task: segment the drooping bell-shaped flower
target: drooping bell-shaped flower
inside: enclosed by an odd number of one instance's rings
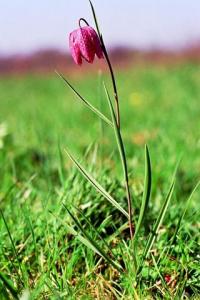
[[[89,63],[93,63],[96,54],[99,59],[104,57],[103,56],[103,52],[99,38],[96,32],[92,27],[88,25],[89,26],[80,27],[79,29],[75,30],[71,33],[70,32],[69,40],[69,44],[72,56],[76,64],[81,65],[82,63],[82,59],[84,59]]]

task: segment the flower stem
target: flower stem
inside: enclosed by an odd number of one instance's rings
[[[111,77],[113,87],[115,102],[116,113],[117,121],[118,128],[120,129],[120,115],[119,100],[117,88],[116,83],[115,77],[111,62],[110,61],[105,45],[103,39],[102,35],[100,35],[100,39],[105,58],[107,62]]]
[[[125,183],[127,198],[128,208],[129,220],[130,238],[133,239],[134,233],[134,231],[132,221],[132,204],[130,192],[128,175],[128,171],[126,158],[123,141],[121,136],[120,127],[120,112],[119,101],[116,83],[114,72],[104,43],[102,35],[100,35],[100,39],[102,46],[103,51],[108,65],[112,81],[113,88],[115,101],[116,117],[117,125],[121,139],[124,155],[124,175]]]
[[[89,24],[84,18],[80,18],[79,21],[79,26],[81,29],[81,21],[83,21],[88,27],[89,25]]]
[[[132,221],[132,204],[130,192],[128,176],[128,171],[126,159],[123,142],[120,131],[120,113],[119,100],[116,82],[114,72],[105,46],[102,34],[100,32],[96,15],[94,7],[91,1],[92,0],[89,0],[93,15],[97,31],[100,39],[103,52],[110,72],[113,88],[114,96],[115,100],[116,120],[117,125],[121,142],[121,149],[124,154],[123,161],[124,175],[126,190],[128,206],[129,222],[130,234],[130,238],[133,239],[134,233]]]
[[[117,119],[118,128],[120,129],[120,118],[119,101],[117,89],[114,72],[108,55],[104,42],[103,37],[100,31],[96,15],[94,7],[91,1],[92,0],[89,0],[92,12],[96,27],[99,38],[101,42],[102,49],[108,65],[112,81],[113,89],[114,93],[115,103]]]
[[[119,101],[116,83],[114,72],[104,43],[102,35],[100,35],[100,39],[102,46],[103,51],[108,65],[112,81],[113,88],[115,100],[116,115],[116,119],[119,132],[120,132],[120,112]],[[128,207],[129,221],[130,234],[130,238],[133,239],[134,233],[134,231],[132,221],[132,204],[130,192],[128,175],[128,171],[125,153],[125,150],[124,153],[124,174],[126,190]],[[123,149],[124,149],[124,145],[123,143],[122,136],[121,139]],[[120,135],[121,136],[121,132]]]

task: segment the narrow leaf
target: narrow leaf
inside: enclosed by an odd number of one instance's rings
[[[177,234],[179,229],[182,221],[187,211],[191,200],[194,194],[200,185],[200,181],[199,181],[194,188],[188,198],[186,202],[185,208],[181,216],[180,217],[178,224],[179,224],[177,231],[177,232],[174,232]]]
[[[59,171],[58,169],[59,173],[60,181],[62,185],[63,187],[64,185],[64,181],[65,183],[64,176],[64,168],[63,157],[61,149],[60,138],[58,140],[58,148],[59,164]]]
[[[18,257],[18,255],[13,239],[9,228],[5,218],[2,210],[0,208],[0,213],[2,217],[4,223],[9,237],[13,250],[13,251],[15,255],[16,260],[18,264],[20,271],[21,269],[21,271],[23,277],[23,272],[22,267],[20,261]],[[20,277],[19,272],[17,272],[19,280],[22,282],[21,278]]]
[[[165,256],[166,257],[172,248],[171,248],[175,241],[178,233],[181,227],[181,224],[187,211],[191,200],[194,194],[200,185],[200,181],[199,181],[194,188],[188,198],[186,202],[185,209],[184,208],[183,212],[180,216],[174,233],[169,246],[168,245],[168,250],[166,251]]]
[[[89,242],[91,248],[92,245],[92,250],[94,251],[102,257],[115,268],[120,272],[122,271],[122,267],[118,264],[113,261],[101,248],[83,228],[83,227],[79,222],[73,215],[67,207],[63,204],[68,213],[71,217],[75,223],[76,225],[85,237],[88,242]]]
[[[89,248],[96,253],[101,256],[99,252],[97,252],[96,248],[94,248],[92,244],[84,237],[77,231],[71,226],[67,224],[59,217],[53,214],[53,212],[49,211],[50,213],[62,223],[70,234],[78,238],[80,242],[84,244],[85,246]],[[64,204],[63,205],[64,207]]]
[[[13,282],[4,275],[4,273],[0,272],[0,278],[6,287],[10,292],[15,299],[19,299],[18,297],[18,293],[15,287],[14,286]]]
[[[144,189],[142,201],[140,212],[137,224],[135,233],[134,238],[136,240],[138,233],[140,229],[145,215],[147,210],[150,198],[151,190],[151,165],[149,153],[147,145],[145,145],[145,170],[144,185]]]
[[[173,180],[166,198],[160,211],[157,219],[153,227],[152,231],[149,236],[146,246],[143,253],[142,258],[137,272],[138,274],[141,270],[141,268],[145,259],[146,259],[151,249],[156,238],[160,227],[164,218],[169,204],[173,193],[175,182],[174,184],[174,180]]]
[[[111,121],[102,113],[90,103],[83,97],[80,94],[67,80],[64,76],[56,71],[55,71],[58,76],[64,80],[64,81],[68,86],[81,101],[91,110],[99,117],[103,120],[109,125],[112,127],[113,127],[113,125]]]
[[[100,193],[116,208],[120,211],[128,218],[128,214],[121,206],[100,184],[84,169],[75,159],[69,152],[65,150],[70,159],[71,159],[76,166],[80,172],[92,185],[96,190]]]
[[[133,231],[132,220],[132,203],[129,186],[128,169],[127,164],[125,151],[123,142],[120,130],[120,128],[118,125],[118,124],[115,113],[110,96],[106,87],[104,83],[104,88],[106,93],[107,99],[110,109],[112,117],[116,139],[120,156],[123,170],[124,174],[124,179],[126,187],[127,198],[128,210],[128,218],[129,220],[130,236],[132,240],[134,235]]]
[[[79,208],[73,206],[80,214],[82,217],[91,228],[96,234],[99,238],[104,244],[105,246],[109,251],[112,255],[112,256],[116,258],[110,247],[110,246],[106,241],[101,235],[99,232],[90,221],[85,215]]]
[[[163,277],[163,276],[160,271],[159,268],[158,264],[155,259],[155,258],[151,253],[151,257],[156,271],[162,283],[162,285],[165,290],[165,291],[167,294],[170,300],[170,295],[168,286],[167,286],[166,282]]]
[[[104,87],[106,94],[107,98],[110,109],[113,122],[115,134],[116,135],[116,139],[121,160],[124,173],[124,176],[127,177],[127,165],[125,152],[123,143],[120,131],[118,127],[116,118],[114,110],[110,96],[106,87],[104,83]]]

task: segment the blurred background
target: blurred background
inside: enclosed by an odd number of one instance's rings
[[[154,0],[150,1],[146,0],[130,0],[122,1],[110,0],[109,2],[105,0],[97,0],[93,2],[97,11],[101,29],[103,33],[106,43],[115,58],[123,60],[128,60],[132,57],[135,62],[143,60],[168,61],[175,61],[184,59],[199,60],[200,36],[200,2],[196,0]],[[0,35],[0,74],[16,72],[31,72],[46,71],[51,72],[56,68],[60,67],[64,70],[71,65],[72,61],[68,56],[69,52],[68,43],[68,36],[71,31],[77,28],[79,18],[84,17],[92,25],[94,25],[88,0],[83,0],[75,1],[69,0],[49,1],[45,0],[41,1],[9,0],[1,0],[0,23],[1,32]]]
[[[103,129],[94,115],[78,102],[75,96],[55,73],[55,69],[63,73],[75,86],[82,95],[109,116],[109,112],[101,85],[103,78],[111,89],[110,80],[104,60],[96,59],[93,65],[85,63],[80,67],[75,65],[69,53],[68,39],[69,33],[78,27],[78,21],[82,16],[94,27],[89,1],[85,0],[34,1],[16,0],[0,0],[0,106],[0,145],[14,165],[19,161],[27,161],[26,167],[24,166],[17,176],[24,173],[28,167],[32,171],[48,157],[48,163],[53,169],[57,163],[58,140],[63,150],[67,144],[78,154],[87,148],[91,142],[97,141],[105,144],[104,154],[106,158],[114,148],[109,142],[111,134],[108,129]],[[120,102],[122,117],[122,128],[128,156],[133,166],[138,165],[143,156],[141,149],[146,142],[151,146],[155,163],[159,176],[163,173],[168,174],[164,168],[167,159],[170,173],[180,154],[186,155],[185,167],[198,174],[200,167],[199,155],[200,137],[197,129],[200,124],[199,112],[200,88],[200,0],[128,0],[120,1],[93,0],[101,29],[115,69],[120,97]],[[156,157],[160,157],[159,164],[156,164]]]

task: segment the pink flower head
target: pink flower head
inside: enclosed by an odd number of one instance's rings
[[[93,63],[96,54],[99,59],[104,57],[103,56],[103,52],[99,38],[96,32],[92,27],[88,25],[89,26],[80,27],[79,29],[75,30],[71,33],[70,32],[69,40],[69,44],[72,56],[76,64],[81,65],[82,63],[82,58],[84,58],[87,62],[92,63]]]

